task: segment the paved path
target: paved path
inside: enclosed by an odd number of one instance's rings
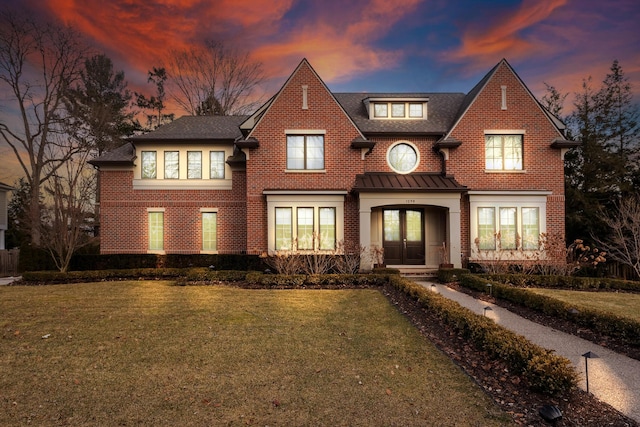
[[[589,391],[595,396],[636,421],[640,422],[640,362],[622,355],[583,339],[525,319],[503,308],[487,302],[478,300],[468,295],[456,291],[443,285],[426,282],[416,282],[430,289],[435,285],[435,290],[447,298],[454,300],[478,314],[485,314],[484,307],[491,306],[491,311],[486,310],[486,315],[495,320],[499,324],[525,337],[532,342],[545,348],[553,350],[559,355],[563,356],[571,361],[581,375],[580,387],[586,390],[585,371],[585,358],[581,356],[589,351],[596,354],[600,358],[588,359]]]
[[[0,286],[3,285],[7,285],[11,283],[16,280],[18,280],[21,278],[19,277],[0,277]]]

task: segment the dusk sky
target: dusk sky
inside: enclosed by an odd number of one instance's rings
[[[339,92],[468,92],[501,58],[506,58],[538,99],[544,94],[544,81],[571,95],[579,90],[583,79],[592,75],[594,87],[598,87],[616,58],[633,86],[636,100],[640,99],[640,4],[637,0],[502,0],[490,1],[464,0],[302,0],[21,0],[21,7],[31,13],[74,25],[85,37],[89,44],[112,59],[117,70],[124,70],[130,89],[151,94],[153,88],[146,84],[147,70],[162,64],[165,52],[214,39],[249,52],[252,58],[262,62],[268,80],[264,90],[267,97],[275,92],[303,58],[307,58],[331,90]],[[6,145],[0,145],[0,181],[11,184],[20,173],[14,166],[13,155]],[[16,4],[17,0],[0,0],[0,9]],[[573,96],[569,95],[564,109],[570,109]],[[8,101],[0,98],[0,114]]]

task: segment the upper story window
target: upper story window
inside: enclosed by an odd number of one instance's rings
[[[523,134],[485,134],[485,166],[486,170],[508,171],[517,170],[523,170]]]
[[[210,151],[210,179],[225,179],[225,151]]]
[[[202,151],[187,151],[187,179],[202,179]]]
[[[164,158],[165,168],[164,177],[166,179],[179,179],[179,151],[164,151]]]
[[[319,135],[287,135],[287,170],[324,170],[324,135]]]
[[[142,151],[141,155],[142,159],[142,170],[141,175],[143,179],[156,179],[157,175],[157,151]]]
[[[408,142],[400,142],[390,147],[387,153],[387,160],[389,165],[395,172],[403,174],[409,173],[416,169],[419,163],[419,153],[416,147]]]
[[[368,106],[370,119],[414,119],[426,119],[427,115],[427,98],[413,98],[409,99],[389,98],[371,98],[365,101]]]

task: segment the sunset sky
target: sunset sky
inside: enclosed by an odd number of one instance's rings
[[[501,58],[506,58],[538,98],[544,94],[544,82],[554,85],[562,92],[577,92],[584,78],[591,76],[598,88],[614,59],[618,59],[633,88],[637,101],[640,96],[640,4],[637,0],[505,0],[488,1],[466,0],[316,0],[20,0],[0,0],[1,10],[17,3],[31,14],[72,24],[85,36],[88,43],[111,58],[117,70],[124,70],[130,89],[151,93],[152,87],[146,84],[147,70],[162,64],[165,53],[172,48],[181,48],[213,39],[249,52],[252,58],[261,61],[268,79],[263,90],[268,97],[274,93],[303,58],[307,58],[332,91],[371,92],[468,92]],[[0,181],[11,184],[20,171],[14,169],[12,160],[0,163]],[[0,158],[14,157],[6,145],[0,145]],[[0,114],[9,100],[0,99]],[[571,109],[571,95],[564,109]]]

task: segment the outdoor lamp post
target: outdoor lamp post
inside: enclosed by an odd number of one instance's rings
[[[491,297],[492,295],[492,284],[487,284],[486,287],[488,288],[488,292]]]
[[[581,356],[585,358],[585,370],[586,386],[586,390],[588,394],[589,392],[589,388],[588,367],[588,359],[593,358],[599,358],[599,356],[592,352],[590,351],[586,353]]]
[[[487,314],[487,311],[493,311],[491,307],[489,306],[485,306],[483,310],[484,310],[484,315],[486,318]]]

